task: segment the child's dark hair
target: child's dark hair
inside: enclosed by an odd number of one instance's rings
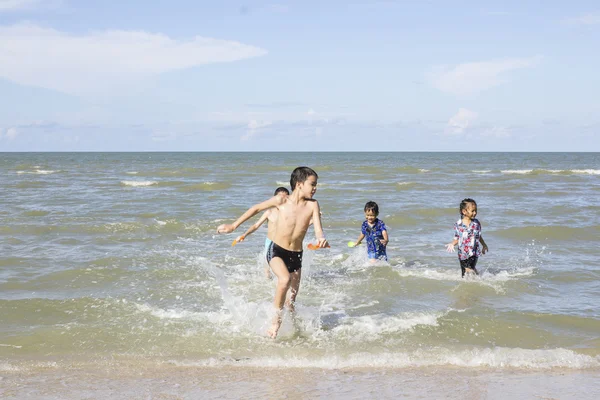
[[[284,193],[288,195],[290,194],[289,190],[287,188],[283,187],[279,187],[275,190],[274,194],[275,196],[279,193]]]
[[[364,208],[364,212],[371,211],[376,215],[380,214],[379,213],[379,208],[377,203],[372,201],[370,201],[366,203]]]
[[[317,173],[312,169],[308,167],[302,166],[303,167],[298,167],[292,172],[290,180],[290,185],[292,190],[295,190],[297,183],[302,183],[306,181],[311,175],[318,179]]]
[[[467,208],[467,204],[471,203],[475,206],[477,206],[476,201],[470,198],[466,198],[462,200],[459,207],[459,211],[461,218],[463,215],[462,211],[466,209]]]

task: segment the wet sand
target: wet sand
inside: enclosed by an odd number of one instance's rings
[[[257,399],[393,399],[401,398],[422,399],[596,399],[600,398],[600,372],[595,370],[578,371],[566,370],[555,370],[540,372],[445,368],[379,369],[357,369],[339,370],[290,368],[286,369],[236,367],[194,367],[166,366],[136,369],[135,364],[125,367],[92,367],[63,369],[55,368],[44,368],[26,371],[0,371],[0,398],[29,399]]]

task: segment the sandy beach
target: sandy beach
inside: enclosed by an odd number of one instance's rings
[[[0,397],[10,399],[254,399],[395,399],[399,398],[422,399],[581,399],[597,399],[600,395],[600,376],[597,371],[554,370],[542,372],[447,368],[377,369],[347,369],[337,370],[294,368],[287,369],[232,367],[197,368],[164,365],[139,369],[134,365],[123,366],[97,367],[88,366],[66,370],[45,367],[26,372],[4,371],[0,374]]]

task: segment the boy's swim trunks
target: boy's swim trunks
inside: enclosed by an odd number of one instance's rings
[[[270,262],[274,257],[278,257],[282,259],[287,268],[288,272],[292,273],[302,268],[302,258],[303,252],[301,251],[299,252],[287,250],[277,245],[276,243],[272,242],[266,255],[267,262],[271,263]]]

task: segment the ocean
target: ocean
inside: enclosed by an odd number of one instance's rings
[[[535,396],[594,398],[600,395],[600,217],[600,153],[187,153],[0,153],[0,396],[37,398],[128,398],[125,384],[106,394],[82,383],[99,373],[107,383],[145,372],[144,381],[137,380],[138,390],[163,390],[161,371],[176,371],[182,385],[168,393],[189,398],[277,398],[273,374],[283,373],[290,382],[300,373],[306,386],[327,375],[320,392],[304,392],[303,398],[317,398],[349,386],[347,373],[355,374],[353,393],[385,397],[398,377],[405,377],[403,388],[410,388],[410,374],[426,386],[413,385],[412,397],[434,393],[445,380],[431,377],[432,372],[447,379],[446,386],[456,390],[452,379],[484,379],[482,392],[472,392],[472,398],[495,398],[498,377]],[[290,171],[304,164],[319,174],[316,198],[320,203],[323,227],[331,248],[304,252],[303,274],[294,319],[286,314],[277,340],[266,337],[271,316],[275,281],[265,278],[263,253],[266,225],[234,247],[230,243],[254,221],[248,221],[233,234],[217,235],[216,226],[232,222],[251,206],[270,198],[277,186],[289,186]],[[480,276],[462,279],[457,254],[446,253],[445,244],[451,241],[461,199],[475,198],[489,252],[478,260]],[[359,237],[366,201],[376,201],[389,233],[388,262],[368,263],[365,246],[347,247]],[[547,384],[532,388],[522,381],[538,382],[552,375],[560,388]],[[215,384],[209,388],[190,387],[191,375],[202,387],[202,376]],[[221,383],[219,376],[237,377],[238,385]],[[269,379],[271,389],[249,383]],[[310,227],[304,243],[316,242]]]

